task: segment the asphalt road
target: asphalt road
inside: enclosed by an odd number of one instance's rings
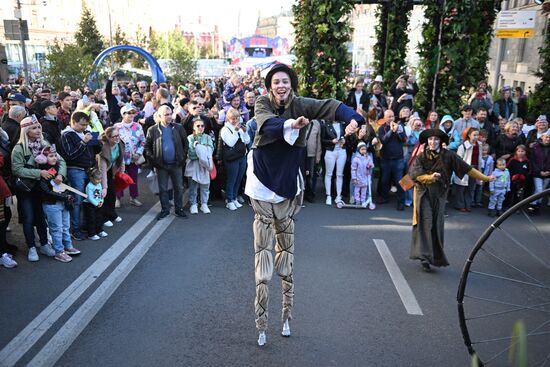
[[[152,219],[155,196],[143,194],[145,206],[141,208],[125,206],[119,211],[124,221],[110,230],[108,240],[78,242],[83,254],[67,265],[43,257],[37,264],[27,263],[25,253],[17,257],[20,267],[11,270],[0,269],[2,285],[0,352],[0,365],[21,365],[100,366],[468,366],[469,358],[460,333],[456,308],[456,291],[464,262],[474,243],[491,221],[483,208],[466,215],[452,211],[446,221],[446,250],[451,266],[428,273],[422,272],[418,263],[408,260],[411,232],[411,208],[399,213],[393,204],[381,205],[375,211],[333,208],[320,203],[308,204],[297,217],[295,260],[295,304],[291,338],[280,337],[280,281],[275,273],[270,285],[270,323],[266,347],[257,347],[253,308],[254,288],[251,208],[246,206],[232,213],[219,201],[214,201],[211,215],[200,214],[185,220],[172,216],[160,222]],[[373,239],[384,241],[421,311],[421,315],[409,315]],[[546,212],[536,223],[544,235],[550,233]],[[500,318],[495,328],[506,335],[511,319]],[[469,291],[482,293],[487,281],[477,279]],[[525,224],[519,224],[526,234],[520,238],[528,242],[534,232]],[[475,264],[481,268],[495,270],[485,258]],[[85,280],[79,278],[87,269],[97,269]],[[516,263],[530,260],[511,256]],[[501,253],[516,254],[513,250],[503,249]],[[100,259],[104,270],[97,271]],[[124,237],[128,247],[120,247]],[[525,289],[513,290],[525,295]]]

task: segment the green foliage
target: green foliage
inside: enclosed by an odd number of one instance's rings
[[[171,64],[167,74],[176,82],[180,83],[195,79],[197,66],[194,57],[194,49],[193,45],[189,44],[177,30],[166,34],[160,34],[150,29],[150,50],[155,58],[160,59],[171,59]]]
[[[527,335],[525,325],[522,320],[517,320],[513,327],[512,336],[508,357],[510,365],[514,364],[514,359],[518,367],[524,367],[528,366],[527,343]]]
[[[62,90],[65,85],[69,85],[73,89],[81,88],[88,74],[91,70],[93,59],[90,55],[85,54],[83,49],[76,44],[63,44],[56,40],[48,48],[48,52],[46,56],[47,64],[47,68],[45,72],[45,80],[57,90]]]
[[[476,86],[478,82],[485,79],[487,75],[487,63],[489,59],[489,50],[492,34],[492,26],[496,16],[496,7],[498,0],[479,1],[475,0],[446,0],[444,8],[435,0],[426,0],[425,5],[425,21],[422,33],[423,41],[419,46],[420,63],[419,68],[420,90],[416,100],[418,110],[426,112],[432,109],[432,101],[439,114],[457,114],[467,96],[469,89]],[[440,24],[442,25],[441,34],[441,50],[438,46]],[[434,80],[436,78],[436,88],[433,92]]]
[[[148,47],[148,40],[147,35],[144,34],[142,29],[139,24],[136,31],[135,40],[135,44],[136,46],[146,50]],[[147,68],[146,63],[144,59],[140,56],[134,53],[130,53],[130,62],[133,68]]]
[[[87,6],[84,0],[82,2],[82,12],[80,21],[75,36],[76,44],[83,49],[83,53],[90,56],[93,60],[104,48],[104,44],[103,39],[97,28],[95,19],[90,10]]]
[[[399,0],[392,0],[386,5],[379,5],[376,12],[377,22],[375,29],[377,41],[374,47],[374,56],[375,61],[374,65],[377,75],[383,75],[385,81],[391,83],[406,71],[406,57],[408,38],[408,29],[410,18],[410,11],[405,1]],[[384,70],[382,70],[382,60],[384,60]],[[387,15],[389,17],[386,25],[385,20]]]
[[[331,98],[344,99],[346,94],[346,78],[352,69],[351,58],[348,52],[347,45],[351,41],[352,29],[350,25],[349,17],[354,6],[354,0],[300,0],[297,4],[293,5],[295,37],[296,41],[293,51],[297,58],[294,66],[299,78],[299,94],[317,98]]]
[[[122,31],[122,29],[118,23],[115,30],[115,34],[113,40],[114,45],[128,45],[129,43],[126,37],[126,33]],[[112,53],[116,63],[119,67],[126,63],[130,56],[130,51],[116,51]]]
[[[550,97],[550,22],[547,22],[544,45],[538,49],[541,60],[541,65],[539,71],[534,74],[542,80],[535,86],[535,91],[529,96],[529,111],[532,113],[537,115],[542,114],[550,115],[550,103],[549,105]]]

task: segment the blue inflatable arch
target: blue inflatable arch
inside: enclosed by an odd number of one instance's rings
[[[103,85],[103,81],[98,81],[98,66],[102,64],[106,57],[113,52],[124,50],[132,51],[143,57],[150,67],[152,76],[152,80],[158,83],[166,82],[166,78],[160,66],[155,58],[149,53],[143,49],[135,46],[127,45],[117,45],[108,48],[101,52],[96,58],[93,63],[92,70],[88,78],[87,86],[92,90],[98,89]]]

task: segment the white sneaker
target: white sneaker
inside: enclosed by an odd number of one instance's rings
[[[259,346],[264,346],[266,343],[266,336],[265,332],[260,332],[259,335],[258,340],[257,342]]]
[[[327,205],[331,206],[332,204],[332,199],[330,195],[327,195],[326,200],[326,205]]]
[[[361,205],[363,208],[367,208],[369,203],[370,202],[366,201],[361,204]]]
[[[355,198],[354,197],[350,197],[349,203],[352,205],[356,204],[355,203]]]
[[[237,198],[237,202],[241,203],[242,205],[245,201],[244,199],[240,194]]]
[[[202,204],[200,208],[201,212],[205,214],[209,214],[211,213],[210,209],[209,209],[207,204]]]
[[[88,238],[89,240],[96,241],[100,239],[101,238],[97,235],[92,235],[94,236],[89,236]]]
[[[31,247],[30,249],[29,247],[28,257],[28,261],[33,262],[39,261],[39,257],[37,253],[36,247]]]
[[[119,215],[114,221],[118,223],[122,222],[122,219]]]
[[[289,337],[291,335],[289,323],[289,322],[288,318],[284,323],[281,335],[285,337]]]
[[[343,202],[341,196],[337,196],[335,199],[335,203],[341,203]]]
[[[49,257],[52,257],[56,255],[56,252],[55,252],[50,244],[45,244],[47,245],[40,246],[40,252],[45,255]]]
[[[115,208],[120,208],[121,206],[120,200],[118,199],[116,199],[115,204]]]
[[[99,236],[103,238],[108,236],[108,235],[105,231],[101,231],[103,232],[98,233]]]
[[[234,200],[233,203],[236,207],[237,208],[241,208],[242,206],[241,202],[240,204],[238,200]]]
[[[130,204],[137,207],[141,207],[143,205],[137,198],[133,198],[131,199],[130,200]]]
[[[13,260],[12,255],[5,253],[4,253],[0,259],[0,265],[1,265],[7,268],[12,268],[17,266],[18,264]]]
[[[198,214],[198,209],[197,204],[192,204],[190,207],[190,214]]]
[[[104,221],[104,226],[107,227],[113,227],[113,223],[110,221],[106,221],[105,223]]]
[[[235,202],[230,202],[226,204],[226,208],[227,208],[232,211],[237,210],[237,208],[234,203]]]

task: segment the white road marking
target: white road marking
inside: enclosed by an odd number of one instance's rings
[[[86,327],[129,274],[153,245],[162,233],[165,231],[175,218],[174,216],[170,216],[155,224],[151,229],[93,293],[47,343],[43,347],[30,362],[27,366],[38,367],[54,366],[78,336]]]
[[[373,239],[374,242],[390,276],[408,314],[415,315],[423,315],[422,311],[412,290],[404,277],[384,240],[378,239]]]
[[[156,213],[160,210],[160,203],[157,203],[144,215],[119,239],[68,287],[15,337],[0,351],[0,365],[5,366],[12,366],[16,364],[50,328],[77,300],[94,282],[120,255],[139,235],[155,217]]]

